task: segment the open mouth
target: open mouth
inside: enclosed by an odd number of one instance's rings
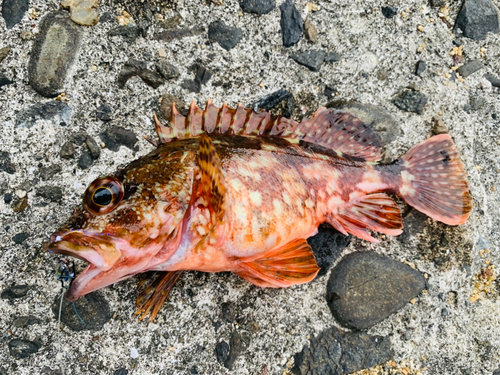
[[[74,279],[64,296],[69,300],[73,301],[86,294],[102,287],[96,283],[91,283],[98,275],[111,268],[120,257],[121,253],[108,241],[79,231],[60,232],[53,233],[50,239],[44,246],[44,250],[52,253],[72,256],[83,261],[88,263],[85,269]]]

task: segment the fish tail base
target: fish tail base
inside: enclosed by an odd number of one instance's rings
[[[460,158],[459,153],[451,137],[447,134],[442,134],[433,137],[415,146],[399,160],[401,183],[398,188],[399,195],[410,205],[434,219],[452,226],[462,224],[469,218],[472,207],[472,198],[470,194],[466,178],[464,166]]]

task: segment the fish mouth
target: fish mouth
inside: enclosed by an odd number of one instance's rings
[[[65,298],[71,301],[75,301],[80,297],[104,286],[99,281],[95,282],[97,276],[111,269],[121,256],[121,252],[116,247],[109,239],[100,237],[81,231],[66,231],[62,230],[53,234],[50,239],[42,248],[49,253],[68,255],[88,263],[87,267],[81,272],[77,276],[72,282],[65,294]]]

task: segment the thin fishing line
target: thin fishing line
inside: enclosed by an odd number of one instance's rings
[[[60,301],[58,319],[58,351],[60,355],[60,363],[62,371],[62,375],[65,375],[65,370],[63,360],[64,362],[64,356],[62,352],[61,339],[61,329],[60,331],[61,319],[62,307],[65,290],[63,287],[62,291]]]
[[[86,326],[86,324],[80,316],[77,311],[76,306],[74,302],[72,302],[72,306],[74,311],[76,315],[79,319],[81,323],[85,326]]]

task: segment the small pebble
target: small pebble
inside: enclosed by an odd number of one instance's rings
[[[316,28],[312,22],[308,19],[304,22],[304,34],[307,40],[312,41],[310,42],[316,43],[318,39],[318,32]]]
[[[134,347],[132,347],[130,351],[130,357],[133,359],[135,359],[139,357],[139,354],[136,348]]]

